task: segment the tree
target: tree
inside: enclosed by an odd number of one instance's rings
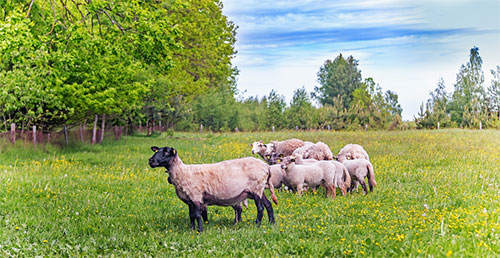
[[[465,106],[470,103],[475,99],[480,103],[484,103],[485,92],[483,87],[484,79],[484,74],[482,70],[482,60],[479,54],[479,47],[475,47],[470,50],[470,55],[469,60],[466,65],[462,65],[458,74],[451,102],[449,104],[449,108],[452,121],[463,125],[463,115]]]
[[[352,102],[353,97],[353,93],[361,84],[361,72],[357,67],[359,61],[350,56],[345,60],[341,53],[332,61],[327,59],[317,74],[320,86],[315,88],[314,97],[323,105],[327,104],[332,106],[334,97],[342,96],[344,107],[348,108]]]
[[[398,94],[394,92],[389,90],[385,92],[385,102],[387,106],[387,108],[389,112],[392,116],[398,115],[401,116],[402,110],[401,106],[398,101]]]
[[[282,127],[283,123],[283,113],[286,105],[284,96],[280,95],[274,90],[272,90],[266,100],[265,125],[268,130],[274,126],[278,128]]]
[[[159,79],[150,90],[145,99],[147,113],[150,120],[164,118],[154,118],[154,114],[161,113],[165,115],[173,114],[173,110],[189,103],[197,96],[204,93],[210,88],[234,86],[237,69],[233,68],[231,61],[235,54],[234,45],[236,41],[236,25],[222,14],[222,2],[218,0],[211,1],[195,0],[193,1],[183,1],[176,5],[177,1],[167,2],[168,16],[177,32],[176,41],[179,47],[171,50],[173,68]],[[174,117],[168,117],[171,121]]]
[[[238,124],[238,112],[234,95],[234,89],[229,87],[220,87],[211,89],[204,94],[198,96],[193,104],[193,112],[196,122],[203,124],[204,127],[214,131],[229,130],[236,128]]]
[[[309,95],[304,87],[294,90],[294,95],[290,103],[290,107],[286,108],[284,114],[286,126],[293,129],[297,128],[304,129],[311,128],[316,125],[314,116],[315,114]]]
[[[143,95],[149,86],[148,82],[137,76],[146,69],[153,70],[156,75],[171,68],[170,48],[174,45],[173,36],[175,30],[166,18],[168,13],[160,2],[115,1],[111,2],[101,0],[82,2],[69,1],[60,5],[50,1],[41,1],[33,0],[27,5],[4,4],[2,28],[15,28],[11,34],[8,29],[0,32],[2,52],[0,58],[2,64],[0,72],[7,90],[0,94],[11,94],[20,87],[19,82],[41,94],[42,98],[23,90],[19,90],[24,103],[36,106],[39,110],[27,109],[11,109],[16,103],[4,96],[0,96],[0,100],[6,102],[0,104],[8,112],[13,112],[12,120],[22,120],[28,117],[28,121],[51,130],[68,123],[78,123],[93,114],[112,115],[140,107]],[[35,83],[37,88],[28,86]]]
[[[491,70],[491,74],[493,75],[493,80],[492,78],[491,84],[488,88],[487,95],[488,100],[489,108],[491,112],[496,112],[498,117],[499,115],[500,117],[500,66],[496,66],[496,70]]]

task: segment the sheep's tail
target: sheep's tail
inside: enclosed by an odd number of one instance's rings
[[[271,193],[271,198],[276,205],[278,205],[277,198],[274,192],[274,187],[271,180],[271,175],[270,166],[268,169],[268,176],[267,183],[269,187],[269,189]]]
[[[374,170],[372,165],[370,163],[367,167],[368,169],[368,180],[370,188],[371,192],[374,186],[375,187],[377,185],[375,179]]]
[[[348,190],[351,184],[351,178],[350,174],[345,166],[344,168],[343,166],[344,180],[344,186],[347,192],[347,188]]]

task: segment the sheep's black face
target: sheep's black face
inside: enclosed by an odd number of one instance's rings
[[[266,157],[268,161],[269,165],[272,165],[281,163],[283,161],[284,155],[279,153],[270,153],[272,154],[267,154]]]
[[[153,156],[149,159],[149,164],[152,168],[159,167],[164,167],[168,170],[171,165],[172,162],[177,155],[177,151],[174,148],[166,147],[161,148],[154,146],[150,149],[154,152],[155,152]]]

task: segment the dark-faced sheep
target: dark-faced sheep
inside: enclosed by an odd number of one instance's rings
[[[366,195],[368,193],[364,177],[367,177],[370,190],[371,193],[376,184],[374,172],[372,164],[368,160],[362,159],[355,159],[353,160],[346,160],[342,163],[348,170],[351,177],[352,182],[349,191],[352,191],[355,187],[357,190],[357,183],[360,183]]]
[[[360,159],[364,159],[369,161],[369,156],[368,154],[361,145],[355,144],[347,144],[340,150],[337,156],[337,160],[340,162],[344,162],[346,160]]]
[[[273,201],[277,202],[273,187],[270,181],[270,172],[269,165],[258,159],[252,157],[230,160],[220,162],[211,164],[205,164],[185,165],[179,157],[177,152],[174,148],[168,147],[159,148],[157,147],[152,147],[154,154],[149,160],[149,164],[152,168],[159,167],[165,167],[170,177],[171,182],[175,187],[177,196],[189,206],[189,213],[192,230],[195,228],[195,220],[197,221],[199,233],[203,231],[201,217],[206,217],[206,205],[232,206],[235,211],[235,222],[241,221],[241,209],[240,202],[248,198],[254,199],[257,209],[257,216],[256,223],[260,225],[263,215],[263,210],[266,208],[270,223],[274,223],[274,215],[271,202],[265,197],[264,190],[267,183],[271,192]]]

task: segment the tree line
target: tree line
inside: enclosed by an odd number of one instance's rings
[[[482,69],[482,59],[479,54],[479,47],[474,47],[470,50],[470,54],[468,62],[460,67],[454,86],[454,91],[450,93],[446,92],[446,86],[442,78],[438,81],[436,89],[430,92],[430,97],[426,102],[421,104],[420,111],[415,118],[417,128],[442,128],[451,127],[474,128],[500,128],[500,66],[496,66],[496,70],[490,70],[493,77],[490,85],[485,88],[485,82],[484,73]]]
[[[377,129],[395,129],[403,126],[398,95],[392,91],[385,91],[371,78],[362,78],[356,58],[339,54],[334,60],[326,60],[317,73],[318,85],[313,92],[307,92],[304,87],[296,89],[291,103],[286,103],[284,96],[273,90],[267,96],[242,98],[237,90],[236,81],[238,70],[231,62],[234,57],[237,25],[222,14],[222,0],[108,1],[102,0],[84,1],[14,0],[0,2],[0,118],[3,122],[0,130],[9,130],[12,123],[22,130],[36,126],[38,131],[53,132],[68,127],[94,127],[92,139],[99,139],[95,132],[99,126],[102,130],[110,126],[141,125],[148,128],[161,124],[173,130],[198,130],[200,126],[213,131],[246,131],[280,129],[327,129],[338,130]],[[494,74],[497,82],[487,93],[481,88],[484,80],[481,70],[482,61],[476,49],[469,63],[462,67],[457,78],[456,91],[450,96],[444,92],[444,85],[435,91],[416,121],[418,127],[425,128],[439,120],[442,126],[471,126],[479,120],[487,127],[498,121],[498,71]]]

